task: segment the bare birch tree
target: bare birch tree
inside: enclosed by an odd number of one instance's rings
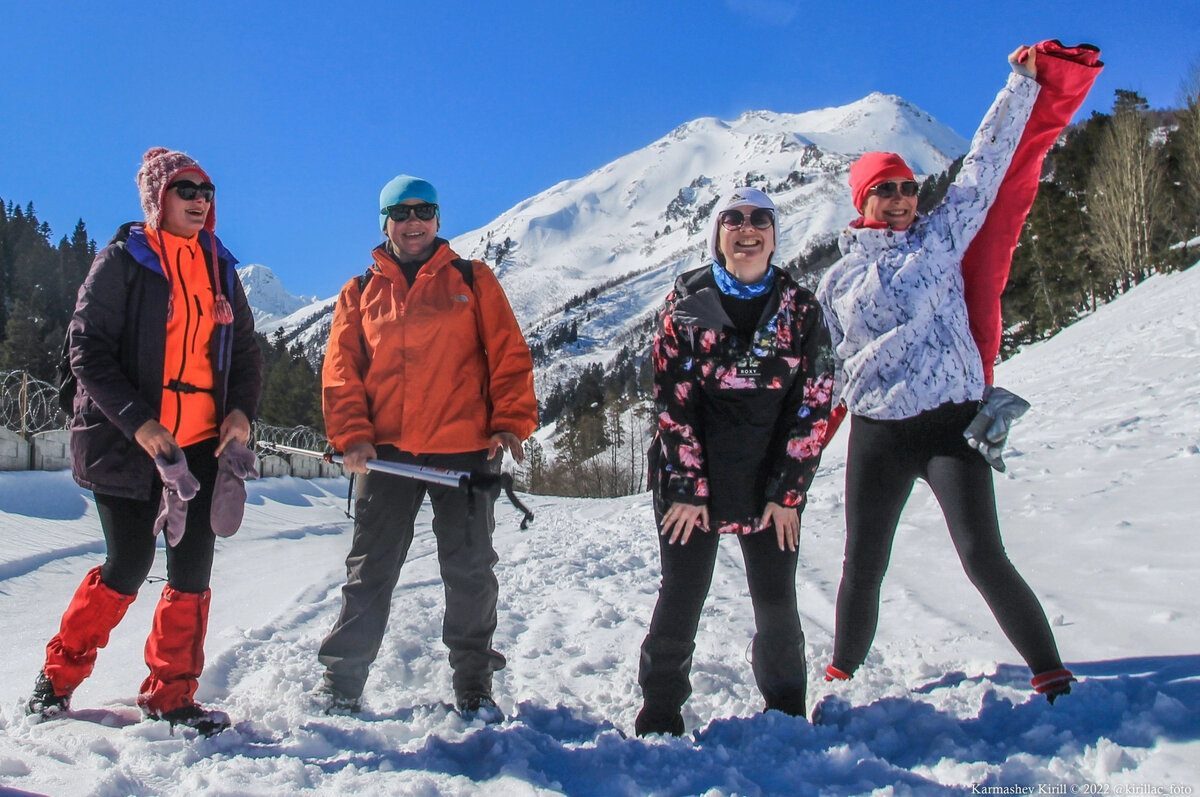
[[[1158,226],[1162,223],[1164,170],[1158,149],[1153,140],[1146,101],[1134,92],[1118,90],[1113,116],[1101,138],[1091,176],[1089,210],[1091,238],[1090,245],[1096,257],[1108,270],[1111,277],[1126,291],[1147,274],[1154,261],[1152,246]]]

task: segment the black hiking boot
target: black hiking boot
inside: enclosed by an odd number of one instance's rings
[[[639,737],[644,737],[650,735],[668,735],[678,737],[683,735],[685,729],[683,720],[680,711],[656,710],[644,705],[635,719],[635,734]]]
[[[363,710],[361,696],[351,696],[338,691],[326,685],[322,685],[314,693],[313,698],[325,715],[336,716],[341,716],[357,714]]]
[[[57,695],[50,680],[43,671],[39,673],[31,696],[26,706],[26,714],[30,716],[37,715],[43,718],[49,718],[68,711],[71,693],[64,695]]]
[[[225,712],[205,709],[198,705],[193,703],[159,714],[149,714],[150,718],[169,722],[172,727],[181,726],[193,728],[205,737],[211,737],[229,728],[231,724],[229,716]]]
[[[504,721],[504,715],[490,694],[482,693],[467,693],[456,698],[456,710],[464,720],[471,721],[478,719],[487,724],[496,724]]]

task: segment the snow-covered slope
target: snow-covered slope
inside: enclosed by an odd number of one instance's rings
[[[0,793],[61,795],[398,794],[640,795],[1075,794],[1189,794],[1200,785],[1200,553],[1194,538],[1200,510],[1200,266],[1183,273],[1155,277],[1054,338],[1031,347],[997,368],[998,382],[1030,398],[1034,408],[1013,431],[1008,472],[996,480],[1007,550],[1044,604],[1065,660],[1082,681],[1053,707],[1030,693],[1027,672],[961,571],[933,496],[919,486],[905,511],[882,596],[880,629],[870,656],[853,681],[831,685],[819,678],[832,650],[833,606],[841,570],[845,433],[828,450],[804,513],[799,598],[809,654],[810,708],[821,704],[827,725],[762,712],[746,656],[754,625],[736,541],[724,539],[699,636],[684,739],[629,739],[638,704],[637,653],[656,596],[658,555],[648,495],[597,501],[529,496],[536,522],[522,533],[512,508],[497,506],[501,605],[495,643],[510,663],[496,678],[497,696],[511,719],[495,727],[466,724],[445,709],[451,686],[441,637],[442,587],[426,512],[395,593],[391,622],[368,686],[362,717],[325,717],[307,698],[321,677],[316,648],[336,618],[351,527],[343,515],[345,480],[272,479],[251,483],[244,527],[235,537],[218,541],[206,666],[198,697],[231,713],[235,727],[210,740],[140,720],[133,699],[145,672],[141,651],[161,582],[147,584],[74,699],[71,717],[35,725],[21,711],[46,645],[79,580],[103,555],[92,499],[63,473],[0,473],[0,636],[7,650],[0,671]]]
[[[681,271],[701,265],[707,249],[703,234],[716,197],[738,185],[752,184],[769,192],[781,210],[776,264],[797,260],[817,243],[829,241],[854,214],[846,184],[847,165],[863,151],[881,149],[900,153],[922,174],[941,172],[966,149],[967,142],[924,112],[897,97],[876,93],[847,106],[793,114],[752,111],[731,122],[705,117],[680,126],[662,138],[583,177],[564,181],[513,207],[485,227],[456,236],[450,243],[461,256],[484,260],[494,267],[531,345],[544,347],[547,356],[538,363],[537,386],[540,397],[590,363],[608,364],[624,345],[641,352],[649,338],[646,324]],[[300,313],[283,323],[290,339],[300,340],[317,360],[325,342],[321,329],[288,326]],[[566,346],[552,340],[574,324],[578,338]]]

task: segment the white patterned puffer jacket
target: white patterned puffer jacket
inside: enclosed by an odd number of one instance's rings
[[[947,402],[963,402],[981,399],[984,383],[980,356],[969,329],[960,263],[994,200],[1030,114],[1039,89],[1035,80],[1013,73],[982,121],[962,166],[944,201],[930,215],[919,218],[904,232],[853,226],[842,233],[839,243],[843,256],[824,274],[817,291],[830,332],[838,367],[838,387],[850,413],[880,420],[906,419]]]

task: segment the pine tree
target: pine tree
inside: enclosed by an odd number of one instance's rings
[[[1179,165],[1181,205],[1185,235],[1200,235],[1200,58],[1193,62],[1183,82],[1181,108],[1177,116],[1178,126],[1171,137],[1171,144]]]
[[[46,366],[52,359],[49,352],[45,350],[43,337],[38,324],[23,301],[16,301],[4,329],[5,335],[4,340],[0,347],[0,367],[4,370],[26,370],[37,378],[45,380],[53,376],[53,369]]]
[[[1054,182],[1044,182],[1040,187],[1014,255],[1008,284],[1002,298],[1005,333],[1002,347],[1009,354],[1020,345],[1038,340],[1055,333],[1075,319],[1080,309],[1087,306],[1087,288],[1084,273],[1079,267],[1086,237],[1083,214],[1073,198]]]

